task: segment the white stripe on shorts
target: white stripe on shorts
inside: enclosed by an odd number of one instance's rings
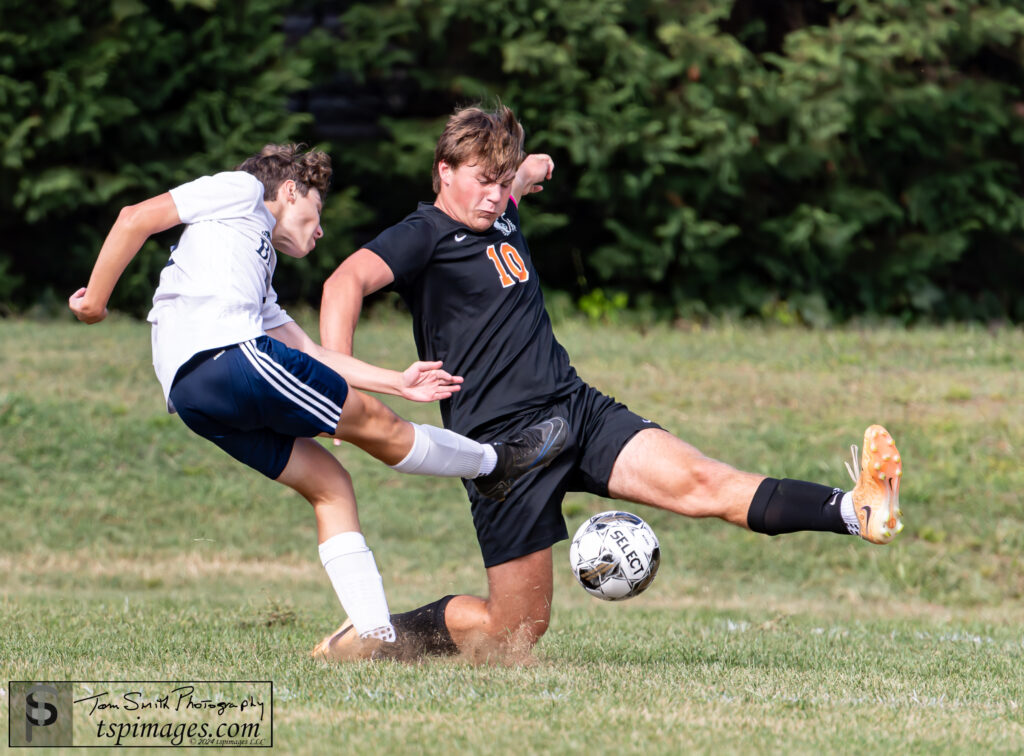
[[[342,407],[338,405],[329,397],[317,391],[310,386],[303,383],[282,365],[278,363],[268,354],[257,348],[253,339],[245,343],[252,347],[252,354],[267,366],[293,385],[297,390],[306,394],[310,401],[314,402],[330,415],[336,415],[340,418]]]
[[[283,395],[289,398],[298,406],[329,426],[332,432],[337,428],[341,417],[341,408],[329,398],[303,383],[268,355],[258,349],[251,340],[239,344],[242,352],[258,372]]]

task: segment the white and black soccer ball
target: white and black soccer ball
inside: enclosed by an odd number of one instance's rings
[[[655,578],[660,562],[660,547],[658,539],[648,524],[635,514],[619,511],[606,511],[593,516],[581,525],[574,535],[569,552],[570,563],[574,576],[587,592],[600,599],[614,601],[631,598],[643,592]]]

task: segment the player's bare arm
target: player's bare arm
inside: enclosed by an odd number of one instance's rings
[[[79,288],[68,300],[69,307],[80,321],[90,324],[102,321],[107,315],[107,303],[116,284],[125,269],[151,235],[182,223],[169,191],[143,202],[123,208],[102,245],[87,286]]]
[[[513,181],[512,196],[517,204],[525,195],[542,191],[543,187],[540,182],[551,179],[554,168],[554,161],[548,154],[529,154],[520,166]]]
[[[306,353],[334,370],[352,386],[363,390],[394,395],[413,401],[428,402],[449,398],[452,394],[460,389],[461,377],[453,376],[441,369],[441,361],[429,362],[417,361],[404,371],[400,372],[371,365],[351,356],[323,348],[312,340],[299,325],[292,321],[281,326],[268,330],[267,334],[290,347]]]
[[[363,247],[346,259],[325,282],[320,312],[320,330],[321,342],[325,348],[348,355],[352,355],[354,334],[362,307],[363,298],[385,287],[394,281],[394,275],[391,269],[377,254]]]

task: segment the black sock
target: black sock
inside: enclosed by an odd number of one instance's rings
[[[398,643],[403,647],[402,654],[414,657],[426,655],[453,655],[458,653],[458,648],[452,639],[445,622],[445,610],[454,595],[448,595],[442,599],[405,613],[391,615],[391,621],[398,637]]]
[[[748,525],[752,531],[770,535],[802,531],[819,531],[849,534],[848,529],[842,517],[840,503],[843,491],[818,484],[798,480],[765,478],[755,493],[748,512]]]

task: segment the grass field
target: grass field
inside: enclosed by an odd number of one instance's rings
[[[557,546],[554,618],[531,666],[474,666],[453,661],[326,666],[308,659],[308,649],[340,621],[339,608],[317,558],[312,515],[300,497],[241,467],[165,413],[150,363],[147,325],[116,316],[101,326],[0,319],[0,618],[0,670],[6,680],[273,680],[275,688],[275,748],[286,753],[377,753],[984,752],[1024,750],[1024,467],[1024,334],[1021,330],[864,328],[819,332],[720,325],[702,330],[655,328],[645,332],[568,320],[555,328],[583,377],[717,457],[763,473],[845,486],[848,448],[871,422],[885,422],[899,443],[907,471],[902,490],[907,530],[895,545],[880,548],[840,535],[803,533],[771,539],[713,521],[691,521],[643,509],[662,542],[662,570],[649,592],[631,602],[605,605],[571,582],[564,543]],[[352,447],[337,451],[355,478],[365,532],[382,569],[393,610],[405,610],[451,592],[483,592],[484,576],[464,496],[457,481],[400,477]],[[364,323],[357,344],[362,357],[394,368],[414,359],[407,322],[395,317]],[[570,530],[610,502],[572,494],[564,506]],[[437,423],[436,407],[396,403],[409,419]],[[0,696],[0,719],[7,723],[10,702]]]

